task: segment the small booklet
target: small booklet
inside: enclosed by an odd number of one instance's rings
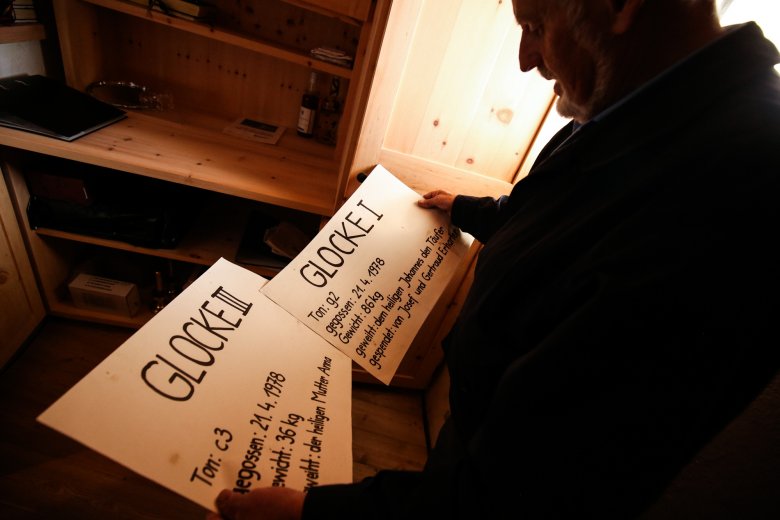
[[[261,121],[248,118],[240,118],[228,126],[224,129],[225,133],[246,139],[266,144],[276,144],[284,132],[284,127]]]
[[[72,141],[82,136],[125,118],[127,113],[118,108],[68,86],[56,80],[39,75],[30,75],[0,79],[0,126],[31,132],[67,141]]]

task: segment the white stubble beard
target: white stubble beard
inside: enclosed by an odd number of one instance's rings
[[[592,94],[584,104],[578,104],[571,99],[560,82],[556,83],[560,92],[555,108],[562,117],[571,118],[581,124],[587,122],[607,107],[605,106],[608,95],[608,87],[614,79],[614,68],[612,63],[607,57],[606,46],[603,41],[585,33],[585,29],[581,28],[573,33],[583,47],[589,48],[595,57],[595,81]],[[549,72],[545,71],[542,75],[548,79]]]

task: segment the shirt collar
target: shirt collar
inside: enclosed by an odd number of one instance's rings
[[[676,70],[683,66],[705,50],[713,45],[728,34],[740,28],[742,26],[731,26],[722,31],[720,36],[704,46],[698,49],[651,79],[598,114],[584,124],[579,124],[574,120],[573,133],[586,124],[593,122],[597,122],[605,118],[625,104],[662,80]]]

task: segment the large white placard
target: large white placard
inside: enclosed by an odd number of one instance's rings
[[[443,292],[474,239],[450,224],[448,216],[442,212],[420,208],[416,203],[421,197],[382,167],[377,166],[358,189],[302,252],[263,288],[263,293],[343,352],[385,384],[389,384],[409,346],[429,313]]]
[[[351,360],[260,293],[264,278],[224,260],[219,261],[39,417],[41,422],[207,508],[213,509],[215,497],[224,487],[244,493],[255,487],[279,485],[302,489],[322,484],[352,482],[351,419]]]

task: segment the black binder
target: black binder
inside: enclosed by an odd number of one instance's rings
[[[264,242],[264,234],[266,230],[278,224],[278,220],[259,211],[253,211],[250,215],[243,235],[234,260],[239,263],[276,269],[283,269],[290,261],[290,259],[277,255],[272,252],[271,247]]]
[[[70,87],[56,80],[39,75],[30,75],[0,79],[0,126],[8,127],[44,135],[66,141],[72,141],[82,136],[125,118],[126,114],[123,110]]]

